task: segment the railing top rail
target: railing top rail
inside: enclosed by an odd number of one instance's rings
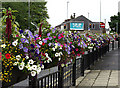
[[[51,73],[42,77],[38,78],[37,81],[38,81],[51,75],[58,73],[60,71],[56,71],[56,72]]]

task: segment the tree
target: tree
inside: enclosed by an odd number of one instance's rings
[[[29,21],[28,9],[29,11],[28,2],[3,2],[2,5],[3,8],[7,8],[11,7],[13,10],[17,10],[18,12],[17,13],[13,13],[14,16],[15,14],[16,20],[20,25],[20,28],[24,30],[27,29],[28,29],[30,23],[30,29],[33,33],[36,29],[35,25],[32,25],[31,22],[37,25],[39,25],[37,24],[45,20],[46,22],[46,19],[50,18],[49,17],[47,13],[47,9],[45,5],[48,3],[46,2],[30,2],[30,19]]]
[[[112,30],[110,30],[116,32],[120,33],[120,13],[118,11],[118,16],[116,15],[110,17],[111,22],[108,22],[110,27]]]

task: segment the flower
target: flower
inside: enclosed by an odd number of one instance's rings
[[[20,54],[19,56],[18,54],[16,57],[17,60],[20,60],[21,58]]]
[[[12,42],[13,47],[14,46],[17,46],[18,42],[16,41]]]
[[[35,76],[36,75],[36,71],[31,71],[31,76]]]
[[[37,69],[37,73],[38,75],[41,71],[41,67],[38,67]]]
[[[55,48],[53,46],[52,50],[55,51]]]
[[[59,53],[55,53],[55,57],[58,57],[59,55]]]
[[[31,58],[28,63],[29,64],[33,64],[34,62]]]
[[[42,41],[39,41],[39,44],[42,45]]]
[[[19,44],[19,49],[22,49],[23,48],[23,44]]]
[[[6,47],[6,44],[2,44],[1,47],[4,48]]]
[[[29,56],[28,55],[24,58],[29,59]]]
[[[24,33],[23,32],[23,30],[19,30],[20,34]]]
[[[50,36],[50,33],[47,33],[47,36]]]
[[[19,70],[23,70],[25,65],[25,63],[23,62],[21,62],[20,65],[18,65]]]
[[[24,52],[28,52],[28,48],[24,47],[23,50]]]
[[[12,56],[8,53],[4,55],[6,56],[5,57],[8,59]]]
[[[18,66],[16,65],[20,62],[15,62],[14,61],[13,66]]]
[[[32,70],[37,70],[37,66],[36,65],[32,65]]]
[[[21,37],[21,42],[24,43],[26,42],[26,39],[22,38]]]

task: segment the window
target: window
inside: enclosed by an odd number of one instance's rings
[[[92,24],[90,22],[89,27],[90,28],[92,28]]]
[[[93,29],[95,29],[95,24],[93,24]]]

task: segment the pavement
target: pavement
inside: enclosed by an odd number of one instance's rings
[[[119,78],[120,70],[120,49],[117,49],[117,46],[114,50],[110,50],[110,52],[109,52],[100,59],[99,61],[95,62],[94,66],[91,66],[90,70],[86,70],[85,73],[85,75],[84,76],[80,76],[76,81],[76,86],[74,87],[70,87],[73,88],[120,88],[120,81],[119,83],[120,76]]]

